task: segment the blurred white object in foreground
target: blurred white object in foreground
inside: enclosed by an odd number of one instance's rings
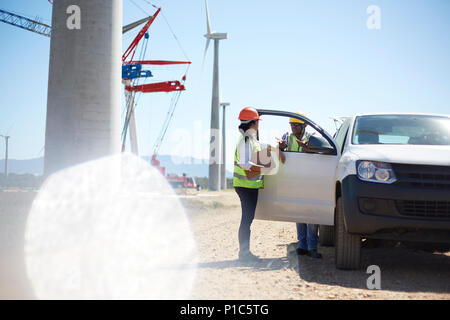
[[[123,154],[85,163],[54,174],[48,178],[34,202],[28,219],[25,237],[25,251],[27,272],[37,297],[42,299],[188,299],[195,276],[197,257],[196,247],[184,209],[164,177],[154,168],[142,160],[129,154]]]

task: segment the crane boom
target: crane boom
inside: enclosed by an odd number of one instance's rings
[[[146,22],[153,18],[151,17],[153,16],[149,16],[149,17],[144,18],[133,23],[131,23],[125,26],[123,26],[122,34],[123,32],[123,34]]]
[[[184,91],[185,89],[184,85],[179,82],[181,81],[168,81],[166,82],[152,83],[134,86],[126,86],[125,89],[130,92],[135,91],[147,93],[152,92],[167,92],[180,91]]]
[[[32,19],[28,18],[0,9],[0,21],[20,28],[40,34],[51,38],[51,26]],[[123,26],[122,31],[123,34],[144,23],[153,18],[150,16],[129,24],[125,26]]]
[[[0,9],[0,21],[29,31],[49,37],[51,36],[51,26],[32,19],[27,18],[13,13],[5,11]]]
[[[158,8],[158,9],[153,16],[150,16],[148,21],[141,30],[122,56],[122,61],[125,62],[129,55],[133,52],[133,53],[130,60],[133,60],[135,50],[140,41],[147,31],[161,10],[161,8]]]
[[[124,65],[166,65],[185,64],[191,64],[191,62],[189,61],[175,61],[155,60],[148,60],[146,61],[135,61],[125,62]]]

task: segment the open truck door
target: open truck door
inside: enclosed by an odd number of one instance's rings
[[[312,148],[313,153],[285,151],[286,160],[284,164],[280,162],[279,167],[274,175],[264,175],[264,189],[260,189],[255,215],[256,219],[307,223],[325,225],[334,225],[335,193],[335,174],[340,155],[340,151],[332,137],[321,128],[309,119],[301,115],[289,112],[270,110],[258,110],[259,116],[265,116],[260,130],[268,123],[267,118],[272,117],[282,117],[287,129],[291,134],[288,124],[291,117],[304,121],[314,132],[311,139],[317,142]]]

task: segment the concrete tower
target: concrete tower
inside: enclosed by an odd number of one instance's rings
[[[122,32],[122,0],[56,0],[53,4],[47,110],[44,173],[48,174],[82,162],[120,152],[121,72]]]

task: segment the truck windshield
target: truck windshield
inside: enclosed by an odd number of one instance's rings
[[[352,136],[352,144],[401,144],[424,145],[450,145],[450,117],[440,116],[416,115],[370,115],[366,116],[360,116],[356,118]]]

